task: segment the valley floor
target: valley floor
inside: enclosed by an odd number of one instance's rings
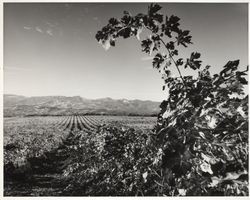
[[[74,193],[66,187],[70,187],[72,179],[68,179],[68,173],[72,172],[71,167],[78,163],[73,159],[82,154],[77,154],[81,149],[88,138],[91,140],[101,141],[98,134],[103,126],[110,125],[122,127],[139,129],[145,131],[152,129],[156,123],[156,118],[150,117],[134,117],[100,116],[84,116],[74,115],[76,116],[52,117],[38,117],[16,118],[6,118],[4,121],[4,196],[76,196],[79,194],[76,190]]]

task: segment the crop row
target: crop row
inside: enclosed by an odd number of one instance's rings
[[[101,124],[99,120],[94,119],[94,117],[89,117],[77,115],[72,116],[56,117],[38,117],[16,118],[10,119],[4,122],[4,163],[7,164],[11,163],[17,166],[21,166],[26,164],[28,158],[33,157],[38,157],[42,155],[46,152],[50,151],[56,148],[71,135],[81,134],[84,135],[84,132],[89,134],[94,133],[97,128]]]
[[[72,115],[74,116],[69,116],[64,118],[63,120],[59,121],[56,125],[59,129],[66,130],[74,131],[76,130],[80,130],[87,131],[87,132],[95,130],[100,124],[101,123],[93,118],[79,115]]]

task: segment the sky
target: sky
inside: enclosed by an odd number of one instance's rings
[[[140,50],[140,42],[135,37],[127,39],[119,39],[115,47],[105,51],[95,38],[96,32],[106,25],[111,17],[121,17],[125,9],[133,15],[140,13],[146,13],[148,4],[143,3],[15,3],[4,3],[4,93],[28,96],[48,96],[52,95],[79,96],[92,99],[110,97],[116,99],[135,99],[161,101],[167,97],[166,91],[162,91],[163,81],[160,74],[152,67],[152,58]],[[180,27],[191,31],[193,45],[185,49],[181,50],[180,54],[185,58],[189,57],[192,51],[200,52],[203,65],[211,65],[212,73],[219,72],[226,63],[230,60],[240,59],[240,69],[245,69],[248,64],[248,5],[243,3],[161,3],[162,8],[161,13],[169,16],[173,14],[181,18]],[[184,72],[184,75],[195,75],[194,71],[189,70]]]

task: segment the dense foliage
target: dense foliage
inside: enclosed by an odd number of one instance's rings
[[[66,180],[70,183],[66,189],[65,192],[70,195],[100,195],[104,196],[109,195],[113,196],[126,195],[143,195],[147,186],[143,184],[146,182],[146,176],[149,164],[153,165],[154,153],[157,149],[150,141],[150,148],[148,142],[149,136],[143,131],[137,131],[132,128],[121,128],[107,125],[95,132],[95,136],[90,135],[82,137],[76,147],[81,147],[71,151],[71,155],[70,157],[73,162],[68,165],[67,169],[65,169],[65,174]],[[72,159],[73,156],[76,159]],[[150,190],[148,194],[150,195]],[[145,180],[143,178],[144,175]]]
[[[174,196],[197,195],[249,195],[248,182],[248,151],[248,97],[244,92],[244,86],[248,84],[246,79],[247,73],[239,70],[239,61],[228,61],[219,74],[210,74],[210,66],[201,66],[200,53],[192,52],[189,58],[185,59],[178,56],[178,48],[192,44],[190,32],[180,28],[178,16],[168,16],[160,14],[161,6],[151,3],[146,14],[140,14],[133,16],[128,12],[124,12],[124,16],[120,19],[111,18],[106,26],[96,34],[96,39],[107,49],[114,45],[119,37],[128,38],[135,35],[140,41],[140,35],[143,30],[150,35],[141,42],[142,51],[154,56],[152,64],[162,75],[164,82],[163,90],[167,90],[168,97],[160,105],[161,110],[154,128],[150,131],[148,126],[151,120],[134,118],[119,119],[112,117],[71,116],[57,122],[49,119],[47,125],[28,119],[29,123],[23,125],[23,118],[19,124],[14,121],[5,122],[5,142],[4,146],[5,154],[5,180],[12,174],[16,177],[18,167],[24,165],[30,169],[24,173],[29,176],[30,183],[25,182],[22,175],[19,185],[9,183],[10,190],[4,193],[20,195],[20,190],[30,188],[34,189],[27,195],[66,195],[73,196],[88,195],[95,196],[99,195],[106,196]],[[181,72],[186,68],[190,68],[197,71],[197,76],[183,76]],[[173,70],[179,73],[178,77],[172,75]],[[50,182],[42,182],[41,176]],[[41,190],[37,192],[37,182]]]
[[[26,118],[12,118],[4,120],[4,165],[12,165],[16,167],[20,167],[27,164],[27,159],[31,157],[38,157],[42,155],[47,151],[50,151],[59,145],[62,141],[68,135],[67,131],[62,130],[55,126],[55,119],[52,117],[48,117],[44,119],[41,117],[32,118],[31,116]]]
[[[157,148],[147,147],[147,144],[153,145],[148,140],[148,135],[153,133],[151,130],[156,123],[156,119],[152,117],[104,116],[89,116],[73,115],[75,116],[53,117],[40,117],[6,118],[4,121],[4,194],[7,196],[37,196],[94,195],[130,195],[138,194],[139,189],[145,191],[137,187],[142,179],[142,173],[145,177],[146,165],[143,160],[148,156],[149,161],[153,158],[152,153],[152,149],[157,150]]]
[[[141,13],[133,16],[125,10],[124,15],[121,19],[111,18],[106,26],[96,33],[96,38],[106,50],[115,44],[119,37],[126,38],[134,36],[140,40],[140,33],[144,30],[151,35],[147,38],[141,41],[141,47],[143,52],[154,56],[152,66],[160,71],[165,82],[163,89],[168,89],[168,98],[161,103],[161,111],[158,117],[158,123],[152,135],[146,134],[147,142],[137,134],[126,132],[126,137],[118,129],[112,130],[108,140],[105,145],[112,156],[106,157],[109,168],[113,163],[123,172],[121,177],[119,172],[115,171],[115,185],[124,182],[123,189],[119,194],[128,195],[248,195],[248,97],[244,92],[244,85],[248,84],[246,78],[248,69],[239,72],[239,60],[229,61],[218,74],[211,74],[209,70],[210,66],[201,67],[200,53],[194,52],[186,59],[178,57],[178,48],[192,44],[190,32],[186,30],[182,30],[179,23],[180,19],[176,16],[170,16],[160,14],[161,6],[151,3],[146,14]],[[124,158],[126,151],[118,149],[125,148],[130,145],[139,145],[139,156],[133,154]],[[197,77],[191,76],[182,76],[181,71],[187,67],[198,71]],[[138,174],[138,179],[132,179],[127,186],[126,172],[133,175]],[[170,75],[174,68],[178,72],[179,77]],[[157,160],[157,164],[152,166],[152,160]],[[133,168],[137,168],[136,173],[130,172]],[[114,189],[114,185],[105,191],[110,191]],[[133,148],[129,146],[128,150],[133,152]],[[126,192],[127,187],[133,188]],[[128,137],[135,137],[131,141]],[[137,189],[133,190],[134,185]]]

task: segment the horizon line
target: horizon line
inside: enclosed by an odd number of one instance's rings
[[[29,97],[27,98],[34,97],[57,97],[55,96],[60,97],[79,97],[90,100],[106,99],[110,98],[108,99],[117,100],[128,100],[133,101],[137,100],[142,101],[147,101],[156,102],[158,103],[162,101],[163,100],[159,100],[155,101],[157,100],[143,99],[137,99],[121,98],[116,98],[108,97],[92,98],[87,98],[80,95],[67,96],[63,95],[38,95],[30,96],[18,94],[7,93],[3,93],[3,95],[9,95],[18,96]]]

